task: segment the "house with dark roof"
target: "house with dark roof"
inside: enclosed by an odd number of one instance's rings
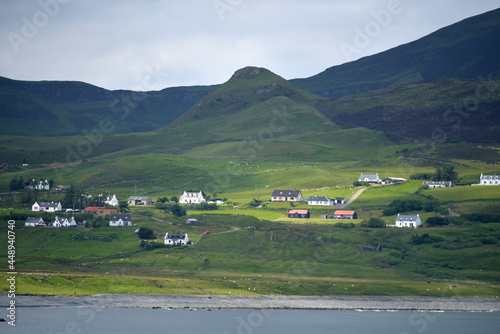
[[[357,213],[353,210],[336,210],[333,215],[333,219],[357,219]]]
[[[440,188],[449,187],[453,187],[454,185],[452,181],[423,181],[423,185],[425,186],[426,185],[430,188]]]
[[[364,182],[375,183],[379,184],[383,182],[382,181],[380,177],[379,178],[378,173],[374,174],[365,174],[361,173],[359,179],[358,177],[358,182]]]
[[[343,197],[336,197],[334,200],[334,204],[345,204],[345,198]]]
[[[166,245],[176,245],[174,244],[187,245],[192,243],[189,241],[188,234],[170,234],[167,232],[164,239],[166,241],[164,241]]]
[[[120,226],[132,226],[132,215],[130,214],[110,214],[109,217],[109,226],[113,227]]]
[[[51,226],[54,227],[77,227],[77,224],[73,216],[70,219],[66,218],[60,218],[56,216],[54,221]]]
[[[330,206],[334,205],[334,201],[330,199],[326,196],[318,196],[314,195],[316,196],[310,196],[308,199],[308,205],[315,205]]]
[[[60,202],[35,202],[32,206],[32,211],[39,211],[54,212],[58,212],[62,211],[62,207]]]
[[[301,218],[305,219],[310,218],[310,214],[309,210],[305,210],[293,209],[288,212],[288,218]]]
[[[41,217],[28,217],[25,222],[25,227],[46,227],[46,223],[44,221]]]
[[[131,205],[153,205],[153,203],[150,197],[148,196],[130,196],[128,199],[128,204]]]
[[[271,201],[274,202],[300,202],[304,199],[300,190],[274,190],[271,197]]]
[[[419,214],[415,215],[403,215],[399,214],[396,218],[395,225],[392,225],[400,228],[404,227],[417,228],[421,225],[421,220],[419,216]]]

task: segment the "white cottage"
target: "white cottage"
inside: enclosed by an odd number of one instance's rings
[[[120,226],[132,226],[132,215],[130,214],[110,214],[109,219],[109,226],[113,227]]]
[[[421,224],[421,220],[418,214],[416,215],[402,215],[398,214],[396,221],[395,227],[401,227],[399,228],[405,227],[418,228]]]
[[[379,178],[378,173],[374,174],[365,174],[361,173],[359,179],[358,177],[358,182],[364,182],[375,183],[379,184],[383,182],[382,181],[380,177]]]
[[[188,234],[183,234],[185,235],[179,234],[170,234],[167,232],[165,236],[165,244],[168,245],[180,244],[181,245],[187,245],[189,242]]]
[[[35,202],[32,206],[32,211],[39,211],[54,212],[58,212],[62,211],[62,207],[60,202]]]
[[[204,202],[206,202],[206,200],[203,196],[202,192],[201,191],[197,192],[188,192],[184,191],[183,195],[181,195],[179,199],[179,203],[184,204],[198,204]]]
[[[52,224],[53,227],[77,227],[77,224],[73,216],[70,219],[66,218],[60,218],[56,216],[55,219],[55,220]]]
[[[107,204],[111,206],[117,206],[119,205],[119,201],[117,200],[116,195],[111,196],[113,197],[108,196],[105,202],[105,204]]]
[[[481,174],[480,179],[480,185],[500,185],[500,175],[485,175]]]
[[[453,187],[453,182],[451,181],[423,181],[423,185],[427,185],[430,188],[440,188],[449,187]]]
[[[330,199],[326,196],[318,196],[314,195],[316,196],[310,196],[308,199],[308,205],[315,205],[330,206],[334,205],[334,201]]]
[[[26,221],[25,222],[25,227],[46,227],[46,223],[44,221],[41,217],[28,217]]]

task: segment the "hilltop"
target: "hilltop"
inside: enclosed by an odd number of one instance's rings
[[[441,29],[420,39],[374,55],[340,65],[331,67],[320,73],[309,78],[289,80],[296,86],[307,91],[329,98],[338,98],[348,95],[353,95],[368,91],[382,89],[399,83],[430,81],[441,78],[476,79],[480,76],[487,77],[491,74],[494,78],[500,75],[500,17],[500,8],[486,13],[469,18]]]

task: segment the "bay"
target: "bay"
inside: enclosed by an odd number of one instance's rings
[[[372,334],[383,333],[396,333],[400,334],[421,333],[436,334],[449,333],[458,334],[481,333],[497,333],[500,326],[500,312],[458,312],[380,311],[315,310],[251,309],[167,309],[135,308],[49,307],[19,307],[17,311],[16,327],[12,327],[5,323],[0,323],[0,333],[38,333],[57,334],[104,333],[108,334],[119,333],[193,333],[242,334],[265,333],[275,334],[332,333],[368,333]]]

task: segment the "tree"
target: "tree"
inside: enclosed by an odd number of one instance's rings
[[[141,239],[155,239],[155,235],[153,230],[149,228],[143,227],[141,227],[138,232],[138,237]]]
[[[436,172],[433,177],[433,181],[449,181],[456,182],[458,179],[458,175],[456,171],[455,170],[455,166],[450,164],[445,164],[440,167],[436,169]]]
[[[163,198],[158,198],[157,202],[161,203],[165,203],[169,201],[168,197],[161,197]]]
[[[176,196],[172,196],[170,200],[172,202],[178,202],[178,197]]]
[[[186,215],[186,211],[178,204],[174,204],[171,209],[171,213],[179,217],[184,216]]]
[[[385,221],[379,218],[376,218],[372,217],[367,223],[367,227],[372,228],[385,228],[386,226]]]
[[[128,202],[126,201],[119,201],[119,206],[120,212],[123,212],[128,211]]]

